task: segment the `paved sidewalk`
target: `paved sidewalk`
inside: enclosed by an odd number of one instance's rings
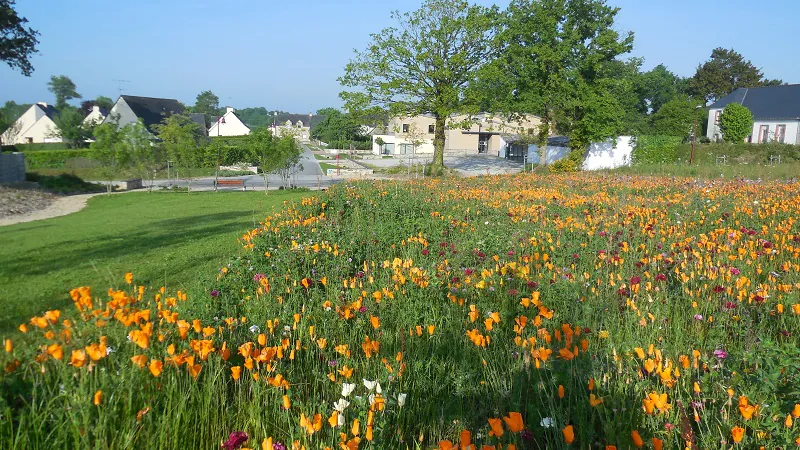
[[[85,194],[68,196],[59,198],[46,208],[27,214],[0,219],[0,226],[4,226],[41,220],[62,216],[74,213],[79,211],[85,207],[89,199],[97,195],[105,195],[105,193],[94,193],[90,194]]]

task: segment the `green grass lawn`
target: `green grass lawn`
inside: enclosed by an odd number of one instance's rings
[[[102,296],[107,288],[121,286],[124,272],[133,271],[137,281],[155,286],[177,283],[176,288],[197,292],[205,279],[213,277],[218,268],[241,250],[236,238],[256,225],[275,207],[281,207],[286,200],[297,200],[308,193],[271,193],[267,197],[261,192],[143,193],[93,197],[85,209],[72,215],[0,228],[4,250],[0,254],[0,302],[3,306],[0,316],[0,334],[4,334],[44,310],[64,307],[71,303],[67,292],[76,286],[91,286],[95,296]]]

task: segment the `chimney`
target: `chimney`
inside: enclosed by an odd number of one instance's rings
[[[37,102],[38,105],[44,108],[47,108],[48,106],[49,105],[45,102]]]
[[[234,112],[234,108],[232,107],[226,107],[226,114],[229,113],[230,113]]]
[[[100,113],[100,109],[99,105],[93,105],[92,108],[92,113]]]

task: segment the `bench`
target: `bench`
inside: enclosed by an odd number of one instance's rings
[[[215,189],[218,187],[222,187],[226,186],[233,187],[237,187],[241,186],[242,190],[245,191],[244,179],[219,179],[215,181]]]

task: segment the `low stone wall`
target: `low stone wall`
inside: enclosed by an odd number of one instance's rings
[[[25,157],[24,153],[16,153],[6,153],[0,154],[0,183],[15,183],[25,181]]]

